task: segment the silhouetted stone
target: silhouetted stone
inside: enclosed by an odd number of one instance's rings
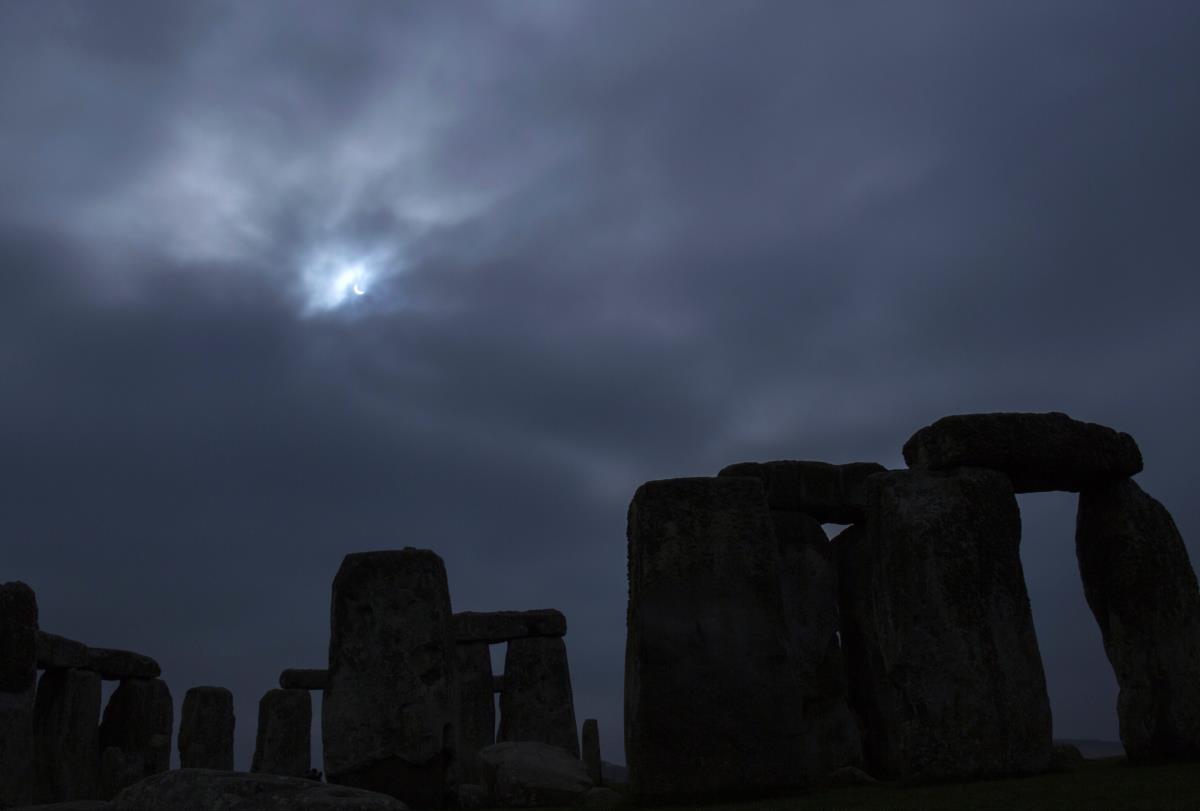
[[[252,761],[251,772],[293,777],[305,777],[310,768],[312,759],[311,750],[312,699],[308,689],[271,689],[262,697],[259,704],[256,746]]]
[[[0,691],[0,808],[31,803],[33,795],[34,772],[33,753],[33,719],[35,688],[31,683],[29,688],[20,692]]]
[[[866,528],[850,527],[833,541],[840,563],[842,639],[848,656],[852,700],[863,727],[863,746],[868,768],[876,776],[959,779],[1045,770],[1051,758],[1051,715],[1019,554],[1020,520],[1011,485],[1004,473],[964,467],[954,472],[892,471],[871,477],[868,483]]]
[[[454,635],[446,573],[442,559],[430,550],[409,549],[346,555],[333,583],[331,633],[329,649],[329,684],[323,700],[323,736],[326,779],[330,782],[381,791],[419,808],[440,807],[458,736],[459,702]]]
[[[646,482],[635,493],[628,514],[629,595],[625,681],[625,738],[630,780],[635,793],[649,797],[707,796],[717,792],[771,789],[802,784],[804,742],[802,684],[781,595],[779,554],[761,479],[750,477],[715,477]]]
[[[482,765],[478,759],[478,751],[495,743],[496,720],[495,713],[495,702],[492,686],[491,656],[488,643],[461,643],[456,645],[457,663],[460,697],[460,757],[467,782],[478,782],[482,780]]]
[[[60,636],[42,631],[38,631],[36,639],[36,666],[40,669],[63,668],[86,668],[88,664],[88,646],[83,643]]]
[[[227,809],[231,811],[407,811],[405,804],[384,794],[339,786],[332,786],[305,779],[273,775],[202,769],[182,769],[168,772],[142,781],[122,791],[112,802],[110,811],[212,811]]]
[[[0,583],[0,692],[24,693],[34,685],[36,677],[36,642],[38,631],[38,611],[35,593],[27,584],[19,581]]]
[[[821,523],[851,523],[863,519],[863,484],[868,476],[885,470],[884,466],[874,463],[853,463],[838,465],[815,461],[778,460],[763,463],[751,462],[733,464],[722,469],[718,475],[724,477],[754,477],[762,480],[768,505],[773,510],[802,512]]]
[[[327,669],[304,669],[290,668],[282,671],[279,677],[279,685],[283,689],[325,690],[328,685],[329,677]]]
[[[100,673],[104,680],[155,679],[161,675],[161,668],[155,660],[147,656],[129,651],[103,648],[89,648],[86,668]]]
[[[35,701],[34,720],[34,759],[35,765],[34,802],[47,803],[95,799],[99,794],[99,767],[98,728],[101,706],[101,680],[99,674],[89,670],[53,668],[45,671],[40,678]]]
[[[528,637],[509,640],[505,661],[505,684],[500,696],[500,723],[497,737],[499,741],[536,741],[560,747],[579,758],[579,745],[565,641],[559,637]]]
[[[42,804],[13,807],[8,811],[112,811],[111,802],[100,800],[79,800],[56,803]]]
[[[121,681],[105,707],[99,729],[99,741],[101,756],[101,789],[103,797],[110,798],[127,785],[169,769],[173,720],[173,703],[167,684],[160,679],[127,678]]]
[[[1185,546],[1168,511],[1130,479],[1081,491],[1077,517],[1076,550],[1087,601],[1100,626],[1106,651],[1120,686],[1118,709],[1121,740],[1131,761],[1171,757],[1200,757],[1200,589]]]
[[[1050,766],[1051,771],[1075,771],[1083,767],[1086,761],[1082,753],[1078,747],[1072,744],[1056,743],[1053,748],[1053,755]]]
[[[181,768],[232,770],[235,721],[232,693],[226,687],[200,686],[188,690],[183,701],[178,740]]]
[[[576,804],[593,785],[581,760],[562,748],[540,742],[525,741],[497,743],[482,750],[480,756],[484,764],[486,783],[492,802],[505,807],[532,807]]]
[[[903,446],[904,459],[910,468],[940,470],[958,467],[982,467],[1000,471],[1009,475],[1016,493],[1060,490],[1077,492],[1090,486],[1131,476],[1141,471],[1143,466],[1140,450],[1131,436],[1101,425],[1074,420],[1062,412],[1042,413],[985,413],[947,416],[917,431]]]
[[[586,719],[583,724],[582,731],[582,757],[589,776],[593,783],[598,786],[602,785],[601,762],[598,729],[598,721],[594,719]]]
[[[565,616],[555,608],[525,611],[461,612],[453,615],[455,638],[458,643],[484,642],[493,644],[524,637],[560,637],[565,635],[567,629]]]
[[[500,693],[503,689],[503,674],[495,674],[492,679],[492,693]]]

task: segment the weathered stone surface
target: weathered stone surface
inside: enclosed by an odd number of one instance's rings
[[[252,762],[251,772],[303,778],[311,765],[311,749],[312,699],[308,689],[271,689],[260,699],[255,751]]]
[[[98,730],[101,707],[101,679],[95,671],[53,668],[45,671],[40,678],[35,701],[34,718],[34,759],[35,765],[34,802],[47,803],[96,799],[99,795],[99,763]]]
[[[290,668],[282,671],[279,678],[279,686],[284,689],[326,690],[329,678],[328,669],[306,669]]]
[[[173,701],[166,683],[160,679],[127,678],[121,681],[105,707],[99,729],[99,743],[101,754],[101,792],[103,798],[110,798],[132,782],[166,771],[170,763],[170,747],[173,724]]]
[[[143,780],[121,792],[112,802],[110,811],[262,811],[406,811],[406,806],[398,800],[383,794],[284,776],[203,769],[180,769]]]
[[[1120,689],[1117,708],[1122,742],[1131,761],[1173,757],[1200,757],[1200,590],[1186,548],[1168,511],[1130,479],[1081,491],[1077,516],[1076,550],[1086,597],[1100,627],[1106,652],[1115,672]]]
[[[129,651],[103,648],[89,648],[86,668],[100,673],[104,680],[143,679],[157,679],[161,674],[161,668],[155,660],[147,656]]]
[[[111,803],[101,800],[80,800],[55,803],[20,806],[9,809],[9,811],[112,811]]]
[[[625,739],[631,785],[636,794],[651,797],[710,795],[717,792],[781,788],[804,783],[802,760],[804,745],[802,681],[784,613],[778,549],[761,480],[753,477],[717,477],[653,481],[642,485],[634,495],[628,514],[629,595],[625,682]]]
[[[579,757],[579,744],[566,647],[561,637],[529,637],[510,640],[505,659],[505,688],[500,695],[500,723],[497,737],[499,741],[536,741],[560,747]]]
[[[579,757],[559,747],[539,742],[500,742],[484,749],[480,754],[485,770],[486,784],[493,802],[504,807],[532,807],[576,804],[593,785]]]
[[[519,638],[532,637],[560,637],[566,634],[566,617],[555,608],[523,611],[471,612],[460,612],[453,615],[455,638],[460,643],[477,642],[500,643]]]
[[[611,808],[624,804],[624,797],[614,789],[598,786],[585,793],[582,803],[583,807],[600,808]]]
[[[803,759],[809,777],[815,781],[839,767],[857,765],[862,762],[862,742],[858,722],[850,706],[844,652],[835,634],[829,640],[821,666],[815,674],[805,679],[805,753]]]
[[[0,691],[0,808],[31,803],[33,799],[34,767],[33,760],[33,717],[35,688],[32,684],[25,690],[20,692]]]
[[[42,631],[38,631],[36,639],[36,665],[39,669],[62,668],[86,668],[88,664],[88,646],[83,643],[60,636]]]
[[[1016,493],[1059,490],[1077,492],[1090,486],[1131,476],[1141,471],[1143,466],[1140,450],[1131,436],[1101,425],[1074,420],[1062,412],[1042,413],[985,413],[947,416],[917,431],[903,446],[903,456],[910,468],[939,470],[960,467],[982,467],[1000,471],[1009,475]]]
[[[831,785],[845,786],[860,785],[875,785],[878,781],[862,770],[853,766],[840,766],[828,774],[827,782]]]
[[[446,573],[442,559],[430,550],[409,549],[346,555],[333,583],[328,685],[323,702],[324,771],[329,782],[381,791],[419,808],[441,806],[448,769],[454,760],[460,713],[454,635]]]
[[[464,780],[477,783],[482,780],[482,765],[478,758],[478,751],[495,743],[496,720],[494,695],[492,685],[491,657],[488,643],[478,642],[474,643],[460,643],[456,645],[457,667],[460,696],[460,748],[459,753]]]
[[[489,801],[489,796],[486,787],[480,784],[462,783],[453,788],[452,794],[453,798],[453,807],[461,809],[478,809],[487,808]]]
[[[35,593],[27,584],[19,581],[0,583],[0,692],[24,693],[34,685],[36,677],[36,641],[38,630],[38,612]]]
[[[804,513],[822,523],[850,523],[861,521],[863,516],[863,484],[868,476],[885,470],[884,466],[874,463],[854,463],[838,465],[815,461],[778,460],[764,463],[749,462],[730,465],[722,469],[718,475],[724,477],[754,477],[762,480],[768,504],[772,510],[793,511]]]
[[[585,765],[589,777],[596,786],[600,786],[602,782],[601,764],[599,740],[598,723],[597,719],[586,719],[583,724],[582,731],[582,759]]]
[[[178,739],[181,768],[232,770],[235,723],[232,692],[225,688],[213,686],[199,686],[188,689],[183,702]]]
[[[955,779],[1044,771],[1051,758],[1051,720],[1048,697],[1019,555],[1020,520],[1010,481],[1002,472],[964,467],[953,472],[891,471],[868,480],[866,529],[853,525],[834,540],[840,566],[842,637],[849,663],[851,698],[863,728],[864,753],[869,772],[884,777]]]

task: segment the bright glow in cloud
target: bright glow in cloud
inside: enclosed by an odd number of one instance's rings
[[[354,255],[349,250],[325,250],[312,257],[301,270],[305,299],[305,313],[311,315],[351,305],[370,291],[372,284],[395,271],[393,257],[374,254],[364,256]]]

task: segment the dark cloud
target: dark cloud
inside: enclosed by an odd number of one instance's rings
[[[326,656],[329,584],[344,553],[409,545],[433,548],[446,559],[456,609],[561,607],[567,614],[578,716],[599,718],[605,758],[619,761],[625,597],[624,512],[635,486],[649,478],[712,473],[731,461],[784,457],[902,464],[898,448],[913,430],[943,414],[982,410],[1062,410],[1134,433],[1148,462],[1140,482],[1172,510],[1196,560],[1200,522],[1187,473],[1197,452],[1196,193],[1200,178],[1200,16],[1188,2],[1125,11],[1082,3],[975,4],[499,3],[464,14],[433,4],[13,3],[0,10],[0,176],[0,459],[0,530],[8,572],[37,588],[46,629],[158,656],[177,698],[192,684],[228,685],[237,696],[239,767],[250,761],[257,701],[284,666],[319,666]],[[1115,687],[1078,583],[1072,548],[1073,497],[1023,496],[1025,563],[1060,736],[1116,738]],[[338,263],[366,262],[370,291],[332,308],[319,306]]]

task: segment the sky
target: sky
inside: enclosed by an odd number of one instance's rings
[[[1194,562],[1200,559],[1200,502],[1194,497],[1200,403],[1200,8],[1194,3],[1003,2],[637,2],[79,2],[0,3],[0,580],[23,580],[37,590],[42,628],[99,646],[128,648],[157,657],[178,706],[189,686],[219,684],[235,693],[237,769],[250,767],[259,699],[284,668],[325,666],[331,582],[345,553],[410,546],[433,549],[446,561],[454,611],[557,607],[565,613],[577,719],[598,718],[603,758],[621,764],[627,503],[646,479],[713,474],[730,462],[791,458],[904,466],[899,449],[913,431],[949,413],[1056,410],[1132,433],[1146,461],[1137,481],[1172,512]],[[1116,686],[1080,586],[1073,545],[1074,495],[1022,495],[1023,559],[1058,737],[1117,739]]]

